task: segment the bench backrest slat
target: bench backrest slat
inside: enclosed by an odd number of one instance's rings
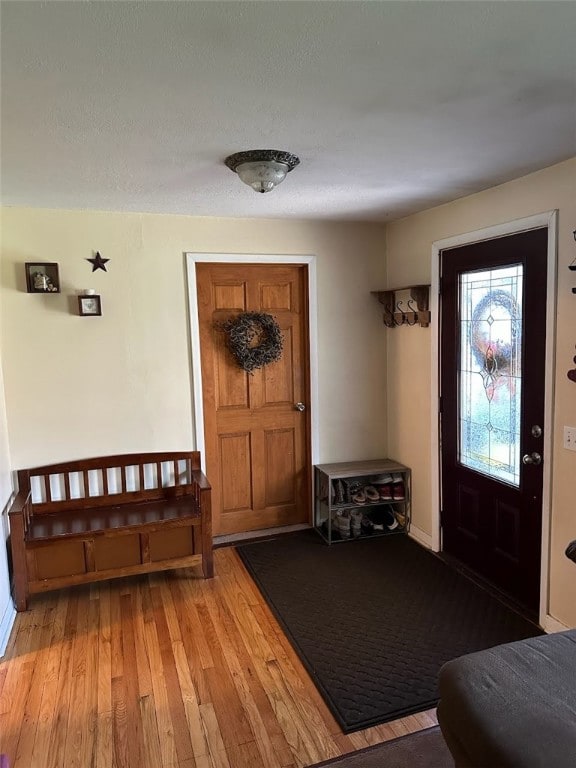
[[[192,482],[192,469],[200,469],[200,453],[195,451],[181,452],[131,454],[80,460],[18,471],[20,491],[32,491],[32,504],[34,515],[72,509],[83,509],[161,499],[166,497],[183,495]]]

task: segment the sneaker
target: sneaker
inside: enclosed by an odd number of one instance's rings
[[[393,480],[391,474],[384,474],[373,477],[371,484],[379,493],[380,501],[387,501],[392,500],[392,484]]]
[[[362,511],[353,509],[350,512],[351,534],[353,538],[357,538],[361,535],[362,531],[362,521],[363,515]]]
[[[375,487],[379,494],[379,499],[383,501],[388,501],[392,500],[392,486],[390,482],[385,484],[380,484]]]
[[[399,524],[396,518],[392,509],[389,506],[383,511],[384,525],[387,530],[392,531],[398,528]]]
[[[351,535],[351,520],[349,514],[347,510],[341,510],[337,512],[336,525],[336,529],[342,539],[349,539]]]
[[[403,478],[401,474],[394,474],[392,480],[392,499],[396,501],[405,500],[405,487]]]
[[[386,525],[386,528],[390,531],[396,530],[400,527],[398,522],[394,515],[393,516],[390,523]]]
[[[369,503],[375,503],[380,500],[380,496],[379,492],[375,487],[371,485],[364,486],[364,492],[366,499]]]

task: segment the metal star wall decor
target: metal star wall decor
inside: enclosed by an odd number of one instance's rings
[[[97,251],[94,258],[86,259],[93,264],[92,273],[99,269],[101,269],[106,272],[108,272],[105,265],[110,259],[106,258],[102,258],[101,254]]]

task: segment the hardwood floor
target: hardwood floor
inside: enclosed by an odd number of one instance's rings
[[[308,765],[437,724],[434,710],[344,736],[232,548],[215,550],[216,579],[204,581],[199,568],[121,579],[34,597],[29,612],[18,614],[6,655],[0,663],[0,753],[9,754],[11,768],[292,768]]]

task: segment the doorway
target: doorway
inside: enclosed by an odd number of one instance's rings
[[[440,366],[442,510],[441,515],[443,551],[454,558],[530,610],[538,611],[540,590],[544,441],[544,411],[546,336],[547,228],[543,228],[441,251],[441,362]]]
[[[310,356],[315,355],[314,332],[314,312],[310,313],[310,295],[315,288],[314,257],[269,257],[261,264],[261,257],[210,255],[188,254],[189,296],[190,300],[197,445],[204,455],[204,466],[213,488],[213,520],[215,534],[228,534],[284,525],[310,522],[311,486],[310,467],[314,457],[312,412],[316,387],[310,369]],[[256,370],[251,376],[240,368],[229,351],[221,324],[242,311],[268,312],[276,318],[282,330],[284,345],[281,360]]]

